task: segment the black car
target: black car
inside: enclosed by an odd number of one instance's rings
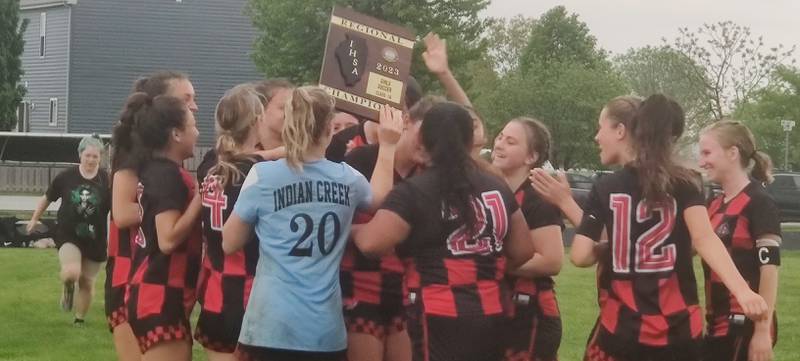
[[[570,185],[572,195],[575,200],[577,204],[583,208],[588,197],[588,195],[593,185],[594,181],[591,177],[576,173],[570,172],[566,172],[567,178]]]
[[[781,220],[784,222],[796,222],[800,221],[800,173],[792,172],[779,172],[774,174],[774,181],[765,188],[772,196],[776,202],[781,214]]]

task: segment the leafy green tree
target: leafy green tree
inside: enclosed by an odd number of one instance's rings
[[[773,85],[755,93],[751,101],[740,105],[736,110],[734,114],[735,119],[745,122],[752,130],[756,138],[758,149],[764,151],[770,155],[776,167],[783,168],[785,147],[785,134],[781,125],[781,120],[793,120],[800,125],[800,69],[793,67],[778,67],[772,77]],[[796,126],[790,134],[789,143],[789,163],[791,169],[800,169],[800,126]]]
[[[0,3],[0,130],[8,131],[15,126],[18,106],[26,92],[20,81],[23,71],[20,57],[24,49],[23,35],[28,23],[27,19],[20,19],[20,7],[19,0],[11,0]]]
[[[298,83],[313,83],[318,81],[331,10],[334,5],[351,7],[355,10],[389,22],[413,29],[420,38],[429,32],[435,32],[448,41],[448,49],[451,68],[465,87],[469,86],[470,80],[466,70],[468,61],[480,58],[486,49],[486,40],[481,38],[482,33],[493,21],[479,17],[479,13],[489,5],[489,0],[434,1],[416,0],[249,0],[249,12],[258,31],[253,58],[259,70],[271,77],[286,77]],[[426,90],[439,89],[434,77],[427,72],[421,58],[422,46],[416,46],[412,66],[412,72]]]

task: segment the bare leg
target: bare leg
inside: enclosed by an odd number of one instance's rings
[[[176,341],[162,342],[145,352],[142,357],[142,361],[190,361],[192,356],[191,351],[191,343],[187,340],[180,340]]]
[[[384,346],[383,341],[371,335],[362,333],[348,333],[348,340],[347,361],[378,361],[383,360],[384,352]]]
[[[119,361],[141,361],[142,359],[138,343],[129,324],[127,322],[119,325],[113,329],[113,336],[115,348]]]
[[[75,300],[75,317],[78,319],[84,319],[90,306],[93,294],[95,280],[102,264],[102,263],[93,261],[83,258],[81,272],[78,282],[78,288]]]
[[[207,355],[208,361],[237,361],[237,358],[235,357],[233,353],[222,353],[211,350],[210,350],[206,348],[205,350]]]
[[[386,342],[386,348],[385,361],[412,361],[412,347],[410,338],[408,332],[405,330],[387,335]]]

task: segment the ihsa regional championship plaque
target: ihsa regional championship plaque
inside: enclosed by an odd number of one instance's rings
[[[348,8],[334,7],[329,26],[320,81],[320,86],[335,98],[337,108],[372,120],[378,120],[378,111],[383,103],[401,109],[404,96],[405,83],[409,74],[415,37],[413,32],[405,28],[358,13]]]

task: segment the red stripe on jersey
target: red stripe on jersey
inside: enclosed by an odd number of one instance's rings
[[[126,257],[114,257],[114,267],[112,273],[112,286],[116,287],[124,285],[128,283],[128,278],[130,274],[131,264],[131,259]]]
[[[700,306],[696,305],[692,305],[687,308],[690,315],[690,328],[692,337],[696,339],[702,336],[703,328],[703,315]]]
[[[654,346],[665,346],[669,343],[667,338],[669,326],[666,318],[662,315],[641,315],[641,326],[639,336],[639,342],[645,345]]]
[[[680,289],[680,285],[677,277],[677,273],[672,273],[668,279],[659,279],[659,304],[662,314],[668,316],[685,310],[687,307]]]
[[[515,193],[515,199],[518,205],[522,205],[524,200],[524,196],[525,194],[524,189],[521,189]]]
[[[110,221],[108,225],[108,256],[113,258],[119,254],[119,231],[114,222]]]
[[[245,253],[243,249],[232,254],[225,256],[223,262],[223,273],[227,275],[246,276],[246,262]]]
[[[635,312],[639,312],[638,308],[635,301],[633,293],[633,286],[631,280],[613,280],[611,283],[611,288],[614,293],[621,302],[627,307]]]
[[[725,211],[725,215],[740,215],[745,207],[747,206],[751,199],[746,193],[742,192],[733,199],[728,205]]]
[[[353,290],[353,297],[354,299],[373,304],[380,304],[381,298],[380,286],[382,280],[382,276],[380,272],[352,272],[353,285],[356,285]]]
[[[553,317],[559,317],[560,313],[555,293],[553,290],[545,290],[539,292],[538,297],[539,303],[539,307],[541,311],[544,316]]]
[[[607,297],[605,301],[606,302],[602,302],[601,314],[600,316],[602,325],[607,329],[610,333],[615,334],[617,329],[619,316],[621,305],[615,298]]]
[[[495,315],[503,313],[503,306],[501,300],[501,293],[499,285],[496,281],[479,281],[477,284],[477,288],[481,303],[484,315]]]
[[[216,313],[221,313],[223,305],[222,274],[214,271],[210,271],[204,295],[203,304],[203,309]]]
[[[710,205],[708,209],[709,214],[713,214],[717,213],[720,208],[722,204],[722,197],[718,197],[713,200]]]
[[[752,250],[755,246],[755,241],[750,233],[749,220],[743,216],[739,216],[737,220],[732,238],[731,244],[732,248],[748,250]]]
[[[187,257],[186,253],[182,252],[176,252],[169,255],[169,269],[167,285],[171,287],[180,288],[185,287],[185,276],[187,269]]]
[[[498,280],[502,280],[506,277],[505,272],[506,274],[506,268],[507,260],[505,256],[501,256],[496,259],[495,264],[496,269],[495,270],[495,279]]]
[[[394,254],[392,254],[381,257],[381,264],[380,266],[382,271],[386,272],[390,272],[402,274],[405,270],[402,260]]]
[[[450,287],[446,285],[431,285],[425,287],[422,291],[422,300],[424,307],[424,314],[453,317],[458,317],[455,301],[455,297]]]
[[[246,310],[246,308],[248,304],[253,284],[254,278],[252,277],[247,277],[245,280],[245,284],[243,302],[243,306]]]
[[[719,337],[728,335],[729,329],[729,322],[726,314],[715,318],[713,323],[712,328],[709,332],[711,336]]]
[[[448,284],[452,286],[466,285],[475,283],[477,280],[477,268],[475,262],[470,259],[444,259],[444,266],[448,275]]]
[[[152,315],[156,315],[161,314],[163,305],[165,298],[165,286],[145,283],[138,284],[138,298],[136,303],[137,309],[137,313],[136,317],[139,319]]]
[[[419,289],[421,286],[421,282],[420,275],[417,271],[413,260],[409,260],[406,264],[406,273],[404,278],[407,289]]]
[[[537,288],[535,284],[532,280],[519,277],[515,280],[514,289],[515,292],[522,293],[529,295],[537,295]]]

